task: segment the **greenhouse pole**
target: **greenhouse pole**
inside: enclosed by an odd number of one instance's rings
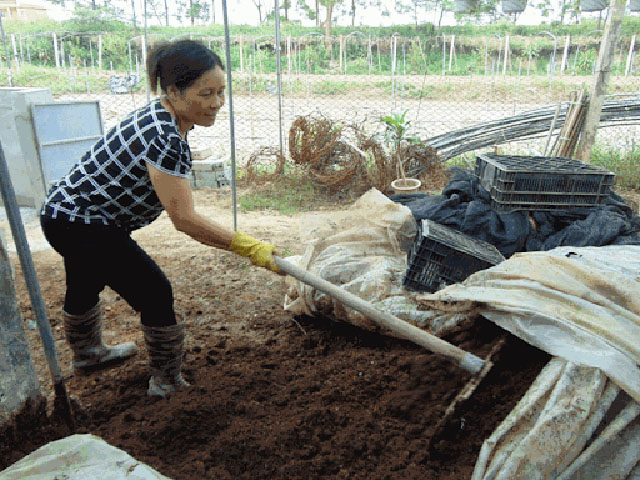
[[[237,210],[236,187],[236,167],[235,144],[235,130],[233,104],[231,69],[230,44],[230,39],[227,6],[226,0],[222,0],[222,5],[224,17],[225,35],[226,72],[227,74],[227,87],[229,102],[230,141],[231,145],[231,160],[232,182],[232,197],[233,219],[233,225],[234,231],[237,230]]]
[[[6,37],[2,19],[3,14],[0,10],[0,28],[2,36],[3,43],[6,61],[7,62],[9,86],[13,88],[13,82],[11,65],[7,47]]]
[[[590,92],[591,99],[587,110],[582,138],[577,148],[576,158],[584,162],[589,162],[591,158],[591,151],[594,143],[604,99],[610,76],[613,49],[620,37],[620,31],[626,3],[624,0],[611,0],[610,10],[601,44],[596,66],[596,70]]]
[[[282,126],[282,99],[281,76],[281,48],[280,25],[279,0],[275,0],[275,16],[276,38],[276,57],[277,79],[278,110],[279,120],[279,133],[280,155],[284,156],[283,149]]]

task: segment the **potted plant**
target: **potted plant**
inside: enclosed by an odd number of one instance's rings
[[[417,191],[421,185],[420,179],[406,178],[404,166],[404,161],[400,156],[400,146],[402,142],[420,143],[419,137],[409,134],[410,121],[406,119],[407,109],[401,114],[395,113],[379,118],[385,125],[384,139],[386,144],[391,150],[391,155],[395,163],[398,178],[390,184],[396,194],[405,193],[411,193]]]

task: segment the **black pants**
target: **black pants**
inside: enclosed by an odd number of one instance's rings
[[[101,225],[89,225],[41,216],[40,221],[46,239],[57,252],[63,256],[66,275],[66,292],[64,309],[68,314],[80,315],[91,309],[99,300],[99,295],[106,285],[111,288],[141,314],[141,323],[147,326],[164,326],[176,324],[171,284],[158,266],[140,247],[131,237],[129,233],[119,228]]]

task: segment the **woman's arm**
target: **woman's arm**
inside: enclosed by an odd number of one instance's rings
[[[234,236],[234,232],[199,214],[195,211],[190,184],[187,179],[167,174],[147,163],[147,168],[155,191],[176,229],[204,244],[224,249],[229,250]]]
[[[204,244],[231,251],[239,255],[249,258],[254,265],[261,266],[281,274],[272,256],[277,253],[273,245],[261,242],[252,237],[241,232],[234,232],[197,213],[194,208],[191,188],[187,179],[167,174],[159,170],[147,162],[147,167],[152,184],[157,195],[176,229]]]

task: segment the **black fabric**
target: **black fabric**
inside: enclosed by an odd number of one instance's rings
[[[519,251],[549,250],[559,246],[594,246],[631,244],[640,246],[640,217],[634,216],[631,209],[620,196],[612,192],[603,204],[596,207],[559,211],[521,211],[505,214],[496,212],[491,208],[489,193],[480,186],[478,178],[470,171],[455,168],[452,177],[440,196],[410,195],[394,195],[389,198],[409,207],[416,220],[428,219],[447,226],[492,244],[507,258]]]
[[[116,226],[131,231],[149,224],[164,210],[153,188],[147,169],[147,163],[168,174],[188,179],[191,168],[191,158],[188,144],[181,136],[174,118],[162,105],[160,99],[156,99],[131,113],[92,146],[66,176],[53,185],[44,203],[41,213],[51,218],[61,218],[71,222]]]
[[[63,256],[66,276],[66,292],[64,309],[68,314],[79,315],[84,314],[98,302],[100,293],[107,285],[115,291],[137,311],[141,313],[141,322],[147,326],[168,326],[176,323],[171,284],[158,266],[123,229],[96,224],[86,224],[41,216],[41,225],[47,240],[58,253]]]

